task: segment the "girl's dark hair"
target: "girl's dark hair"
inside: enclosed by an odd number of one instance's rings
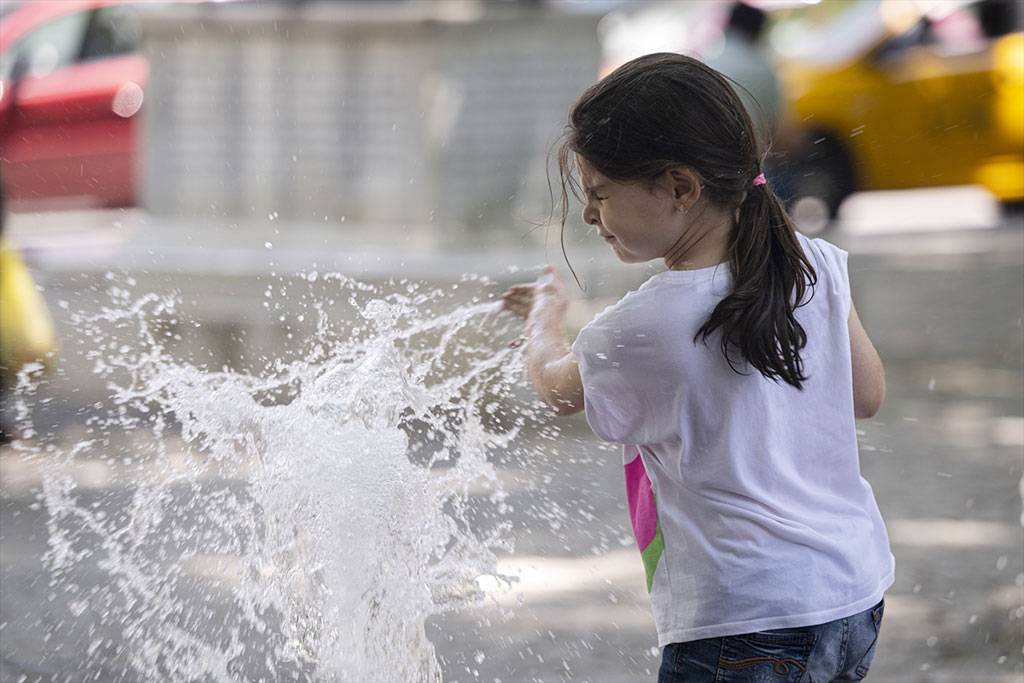
[[[579,198],[579,186],[572,173],[577,154],[602,175],[619,182],[651,183],[670,168],[686,165],[702,177],[703,195],[722,208],[738,212],[738,220],[729,237],[729,264],[733,278],[733,291],[721,300],[693,339],[705,341],[721,327],[721,350],[732,369],[741,375],[734,352],[769,380],[781,380],[799,389],[806,380],[800,351],[807,345],[806,332],[793,315],[797,307],[805,304],[804,294],[817,283],[817,273],[799,245],[793,225],[776,194],[765,184],[754,186],[753,181],[762,171],[763,152],[748,112],[725,77],[696,59],[674,53],[657,53],[630,61],[584,92],[570,111],[569,124],[558,151],[561,185],[561,215],[563,232],[569,209],[569,189]]]

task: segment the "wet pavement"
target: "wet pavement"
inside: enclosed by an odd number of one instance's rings
[[[880,646],[869,680],[883,682],[1010,683],[1024,679],[1024,541],[1021,488],[1024,471],[1024,230],[1015,216],[996,229],[923,231],[912,234],[834,234],[832,239],[851,252],[850,270],[858,312],[887,366],[888,398],[878,417],[859,423],[862,471],[874,489],[891,534],[898,577],[888,596]],[[518,458],[501,463],[500,475],[508,491],[517,550],[500,559],[499,569],[520,576],[512,590],[494,590],[481,608],[432,619],[427,632],[436,645],[448,681],[653,681],[660,661],[640,565],[624,510],[619,452],[590,436],[581,417],[566,419],[556,440],[544,433],[526,434]],[[74,616],[42,569],[40,558],[47,547],[46,517],[31,494],[40,474],[4,447],[0,459],[0,681],[85,681],[75,664],[98,634],[76,631]],[[84,463],[74,472],[79,484],[103,493],[117,479],[99,463]],[[125,652],[112,646],[109,670],[90,680],[115,680]],[[197,582],[232,581],[229,572],[196,566]],[[102,573],[83,564],[78,584],[103,581]],[[67,414],[53,423],[73,437],[76,417]],[[52,276],[51,306],[68,293]],[[581,319],[605,302],[595,299],[582,306]],[[289,680],[298,673],[278,672],[278,680]]]

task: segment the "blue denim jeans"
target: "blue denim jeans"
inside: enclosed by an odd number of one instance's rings
[[[873,608],[849,617],[819,625],[775,630],[671,644],[664,648],[658,683],[797,683],[824,683],[832,681],[861,681],[866,675],[874,654],[884,609],[884,600]]]

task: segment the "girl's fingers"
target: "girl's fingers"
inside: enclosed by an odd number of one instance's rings
[[[534,297],[534,291],[532,289],[526,289],[520,290],[512,289],[505,292],[502,296],[502,301],[514,301],[518,302],[521,301],[526,302],[531,301]]]
[[[517,285],[510,288],[505,292],[504,296],[520,296],[532,294],[535,285],[531,284],[529,285]]]
[[[537,292],[537,282],[514,285],[502,294],[501,300],[503,309],[509,311],[518,316],[524,319],[528,317],[532,308]]]
[[[515,307],[516,308],[524,307],[528,308],[532,306],[533,301],[532,297],[528,298],[514,297],[503,298],[502,302],[504,307],[509,308]]]
[[[509,311],[518,316],[523,318],[527,318],[532,307],[532,301],[510,297],[503,299],[502,304],[503,309]]]

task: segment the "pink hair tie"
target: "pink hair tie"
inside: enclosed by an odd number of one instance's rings
[[[754,178],[752,184],[755,187],[761,186],[766,184],[766,180],[765,176],[762,172]]]

